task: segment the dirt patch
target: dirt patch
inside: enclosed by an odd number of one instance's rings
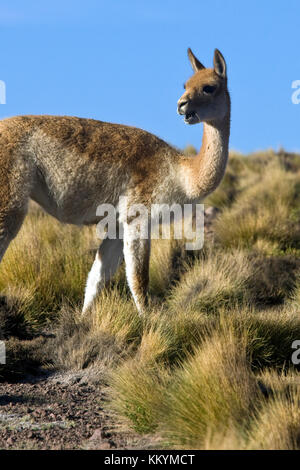
[[[118,449],[133,448],[138,445],[139,437],[127,435],[113,430],[114,424],[111,417],[105,412],[104,407],[106,400],[106,393],[97,385],[82,382],[74,376],[70,384],[70,375],[66,381],[62,376],[57,378],[46,378],[39,380],[35,379],[20,383],[10,383],[6,382],[0,384],[0,449],[40,449],[44,450],[79,449]]]

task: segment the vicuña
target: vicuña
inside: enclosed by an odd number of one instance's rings
[[[97,206],[107,203],[117,205],[120,196],[126,196],[130,204],[142,204],[149,207],[153,204],[194,203],[204,198],[218,186],[224,174],[227,161],[230,129],[230,98],[227,87],[226,63],[221,53],[215,49],[213,68],[205,68],[188,48],[188,55],[195,74],[185,83],[185,91],[178,102],[178,113],[183,116],[186,124],[204,123],[203,141],[199,154],[195,157],[185,156],[157,137],[138,128],[69,116],[17,116],[0,121],[0,262],[11,241],[17,234],[27,213],[29,200],[34,200],[47,212],[62,222],[79,225],[96,224],[99,220],[96,214]],[[99,291],[111,277],[124,259],[126,266],[126,274],[129,286],[139,312],[146,310],[149,273],[150,241],[132,236],[131,220],[125,220],[119,206],[119,223],[123,230],[123,239],[106,239],[101,243],[87,281],[83,311],[90,307]]]

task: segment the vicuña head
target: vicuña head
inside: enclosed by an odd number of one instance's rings
[[[184,84],[185,92],[178,102],[178,113],[185,116],[185,122],[190,125],[202,122],[211,122],[221,120],[225,117],[229,110],[230,102],[227,87],[227,83],[226,64],[223,56],[220,51],[216,49],[214,55],[214,68],[205,68],[203,64],[198,60],[190,49],[188,49],[188,55],[195,74]]]
[[[11,241],[17,234],[27,213],[29,199],[33,199],[49,213],[62,222],[79,225],[98,224],[100,217],[97,208],[108,204],[114,206],[118,215],[117,223],[122,230],[115,231],[123,234],[123,238],[105,238],[100,245],[91,271],[88,277],[83,311],[87,311],[92,304],[98,292],[113,275],[125,259],[127,280],[139,312],[145,311],[149,273],[150,237],[136,239],[132,219],[127,218],[127,211],[120,201],[127,200],[129,206],[135,204],[151,207],[160,204],[182,204],[199,201],[213,191],[221,181],[227,164],[230,123],[230,100],[228,92],[225,60],[219,51],[215,51],[213,69],[206,69],[189,49],[188,53],[195,73],[186,83],[185,92],[178,102],[178,110],[188,124],[204,123],[203,141],[199,154],[195,157],[185,156],[159,138],[143,130],[127,126],[69,116],[18,116],[0,121],[0,261]]]

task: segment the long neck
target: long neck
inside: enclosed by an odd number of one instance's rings
[[[181,178],[183,178],[184,189],[188,197],[197,198],[203,198],[215,190],[223,178],[228,158],[228,152],[230,129],[230,110],[222,120],[204,124],[204,128],[202,144],[199,154],[193,158],[184,159],[182,165]]]

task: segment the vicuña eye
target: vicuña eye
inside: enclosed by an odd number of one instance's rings
[[[207,85],[203,87],[203,92],[206,94],[211,94],[216,90],[216,86],[213,86]]]

